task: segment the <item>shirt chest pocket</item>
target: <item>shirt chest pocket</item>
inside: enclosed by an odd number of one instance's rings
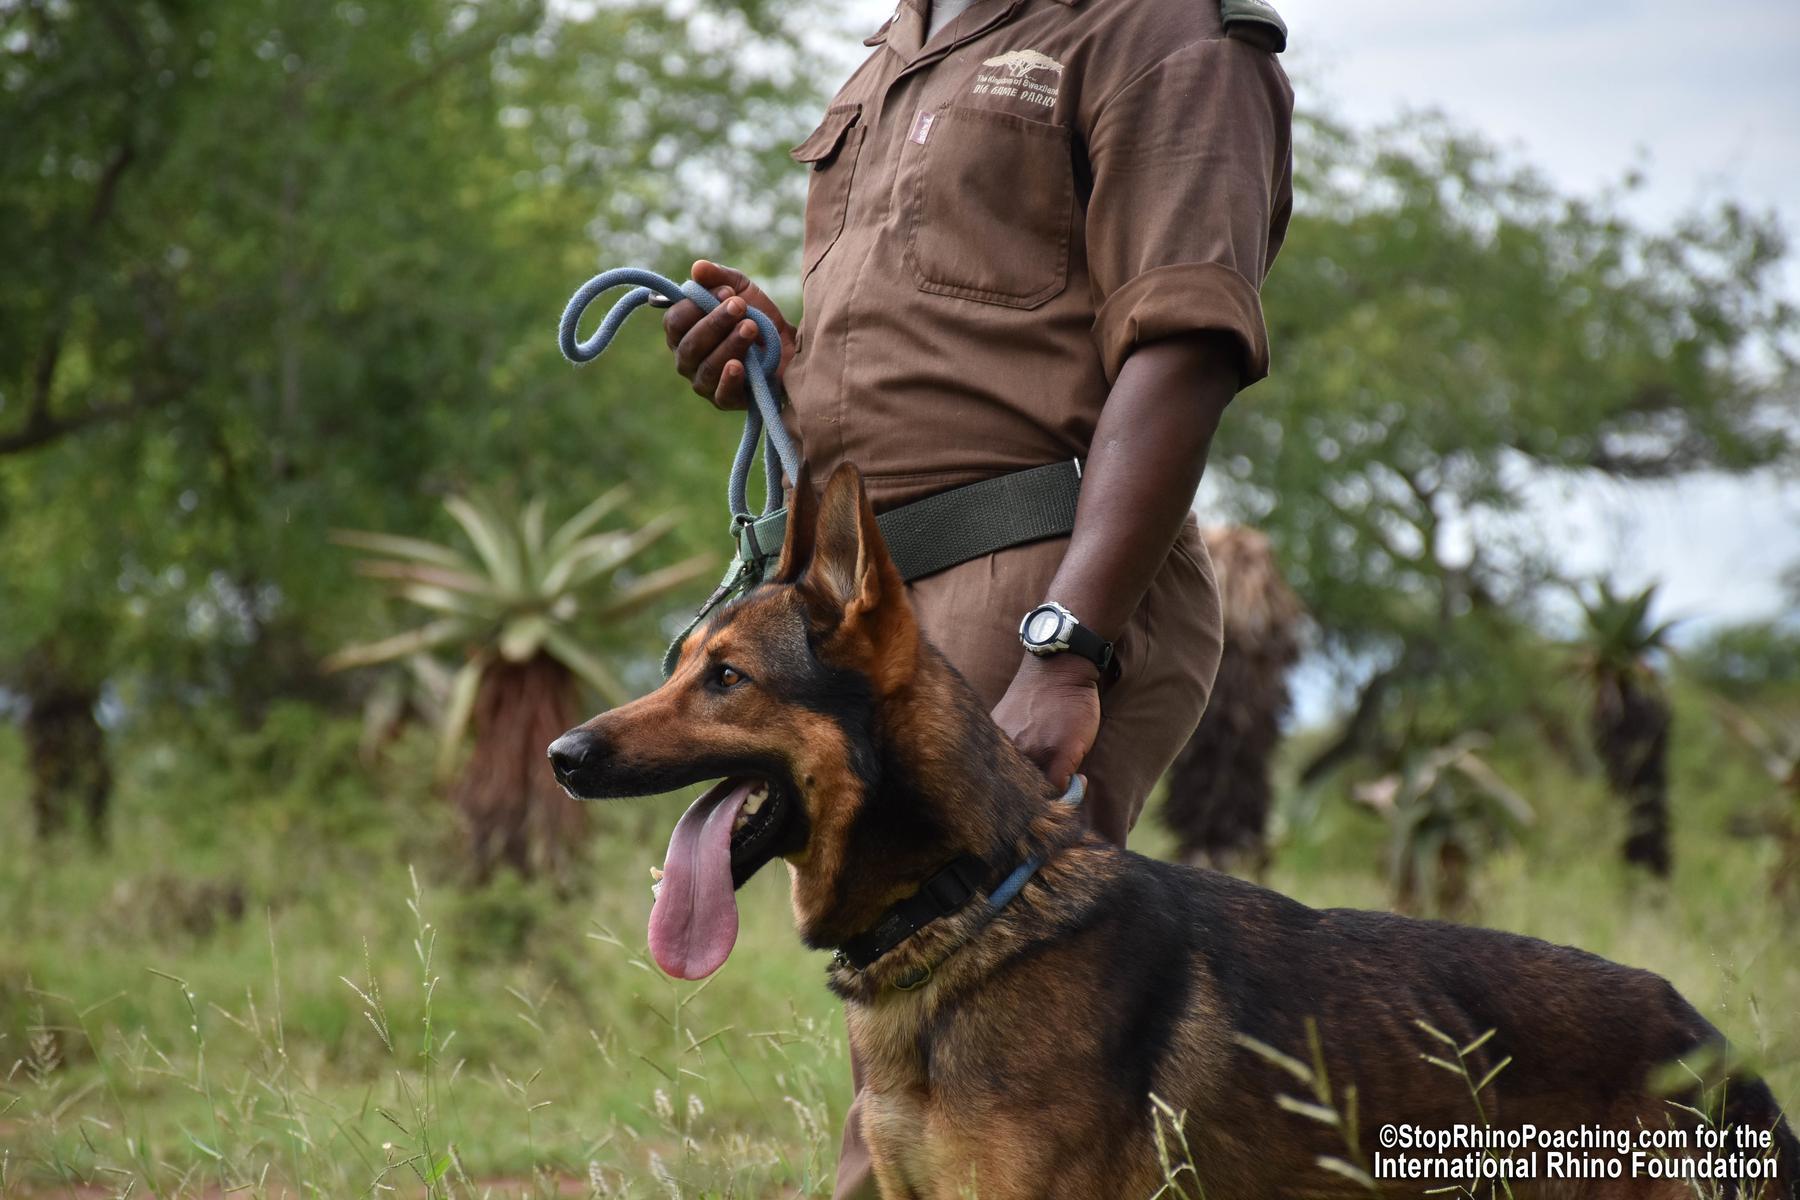
[[[907,255],[918,287],[923,291],[1011,307],[1033,309],[1060,293],[1067,283],[1075,198],[1069,129],[1005,112],[952,106],[916,117],[910,148],[916,152],[911,188]]]
[[[817,130],[790,152],[792,159],[811,166],[804,222],[803,277],[809,274],[837,240],[844,228],[853,177],[865,130],[860,122],[861,104],[831,107]]]

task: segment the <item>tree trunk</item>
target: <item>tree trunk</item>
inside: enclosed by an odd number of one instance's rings
[[[67,829],[72,811],[79,808],[91,838],[102,839],[112,786],[103,730],[94,715],[99,699],[98,689],[41,673],[26,683],[28,707],[23,726],[28,766],[31,778],[31,800],[36,835],[45,839]]]
[[[497,662],[486,671],[480,684],[473,715],[474,750],[453,790],[453,799],[466,824],[476,881],[484,884],[502,862],[527,877],[542,869],[558,875],[579,849],[586,827],[585,811],[556,784],[545,753],[548,744],[578,721],[576,683],[568,669],[545,654],[523,663]]]

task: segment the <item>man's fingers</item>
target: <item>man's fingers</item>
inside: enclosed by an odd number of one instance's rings
[[[667,310],[663,321],[666,342],[671,350],[676,349],[681,340],[704,316],[696,302],[683,298]],[[735,294],[730,287],[714,288],[714,293],[721,302],[725,301]]]
[[[1046,741],[1020,747],[1028,759],[1041,770],[1054,787],[1065,789],[1085,756],[1085,748],[1073,740],[1057,741]]]
[[[666,343],[671,350],[675,349],[681,340],[703,316],[699,306],[690,300],[682,299],[665,311],[663,322]]]
[[[745,367],[741,361],[733,361],[725,364],[721,372],[720,382],[712,397],[715,407],[725,411],[742,410],[747,406]]]
[[[701,394],[718,402],[717,390],[723,378],[724,369],[730,362],[740,359],[757,337],[757,327],[753,321],[741,319],[698,368],[694,376],[694,388]]]
[[[685,378],[694,381],[701,366],[728,336],[736,322],[744,318],[746,310],[745,303],[741,297],[731,296],[711,312],[698,320],[680,339],[675,347],[677,371]]]

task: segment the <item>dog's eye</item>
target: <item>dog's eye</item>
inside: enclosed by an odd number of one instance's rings
[[[722,665],[717,669],[716,682],[723,688],[731,689],[743,681],[744,677],[739,671],[728,665]]]

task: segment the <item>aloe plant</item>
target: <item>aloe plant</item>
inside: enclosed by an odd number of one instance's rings
[[[387,584],[393,594],[434,615],[422,625],[380,640],[345,647],[325,660],[329,671],[404,660],[454,646],[464,655],[448,686],[440,723],[437,769],[440,780],[454,779],[452,796],[468,825],[477,877],[484,880],[501,860],[528,874],[538,865],[557,865],[582,832],[581,811],[556,786],[544,758],[544,746],[578,719],[577,681],[586,682],[609,705],[629,698],[616,674],[582,643],[577,627],[598,628],[622,620],[705,573],[709,560],[699,556],[632,578],[627,569],[675,525],[668,514],[635,529],[602,529],[600,524],[626,504],[630,492],[622,484],[599,497],[553,531],[546,531],[547,505],[540,497],[511,517],[479,498],[451,497],[444,506],[466,536],[468,550],[420,538],[368,531],[337,531],[332,540],[370,555],[358,564],[359,573]],[[472,728],[475,748],[465,760],[458,753]]]
[[[1529,803],[1507,784],[1479,752],[1488,744],[1485,735],[1467,732],[1446,744],[1410,754],[1399,772],[1357,785],[1353,797],[1389,822],[1388,877],[1397,909],[1454,916],[1468,905],[1470,872],[1485,858],[1513,843],[1517,829],[1531,825],[1536,817]]]
[[[1655,623],[1649,618],[1656,590],[1653,585],[1630,595],[1619,595],[1603,580],[1594,599],[1582,601],[1586,628],[1578,652],[1578,667],[1593,691],[1589,728],[1611,790],[1627,803],[1628,829],[1622,852],[1626,861],[1666,877],[1671,869],[1668,800],[1668,753],[1673,714],[1650,657],[1666,650],[1673,622]]]

